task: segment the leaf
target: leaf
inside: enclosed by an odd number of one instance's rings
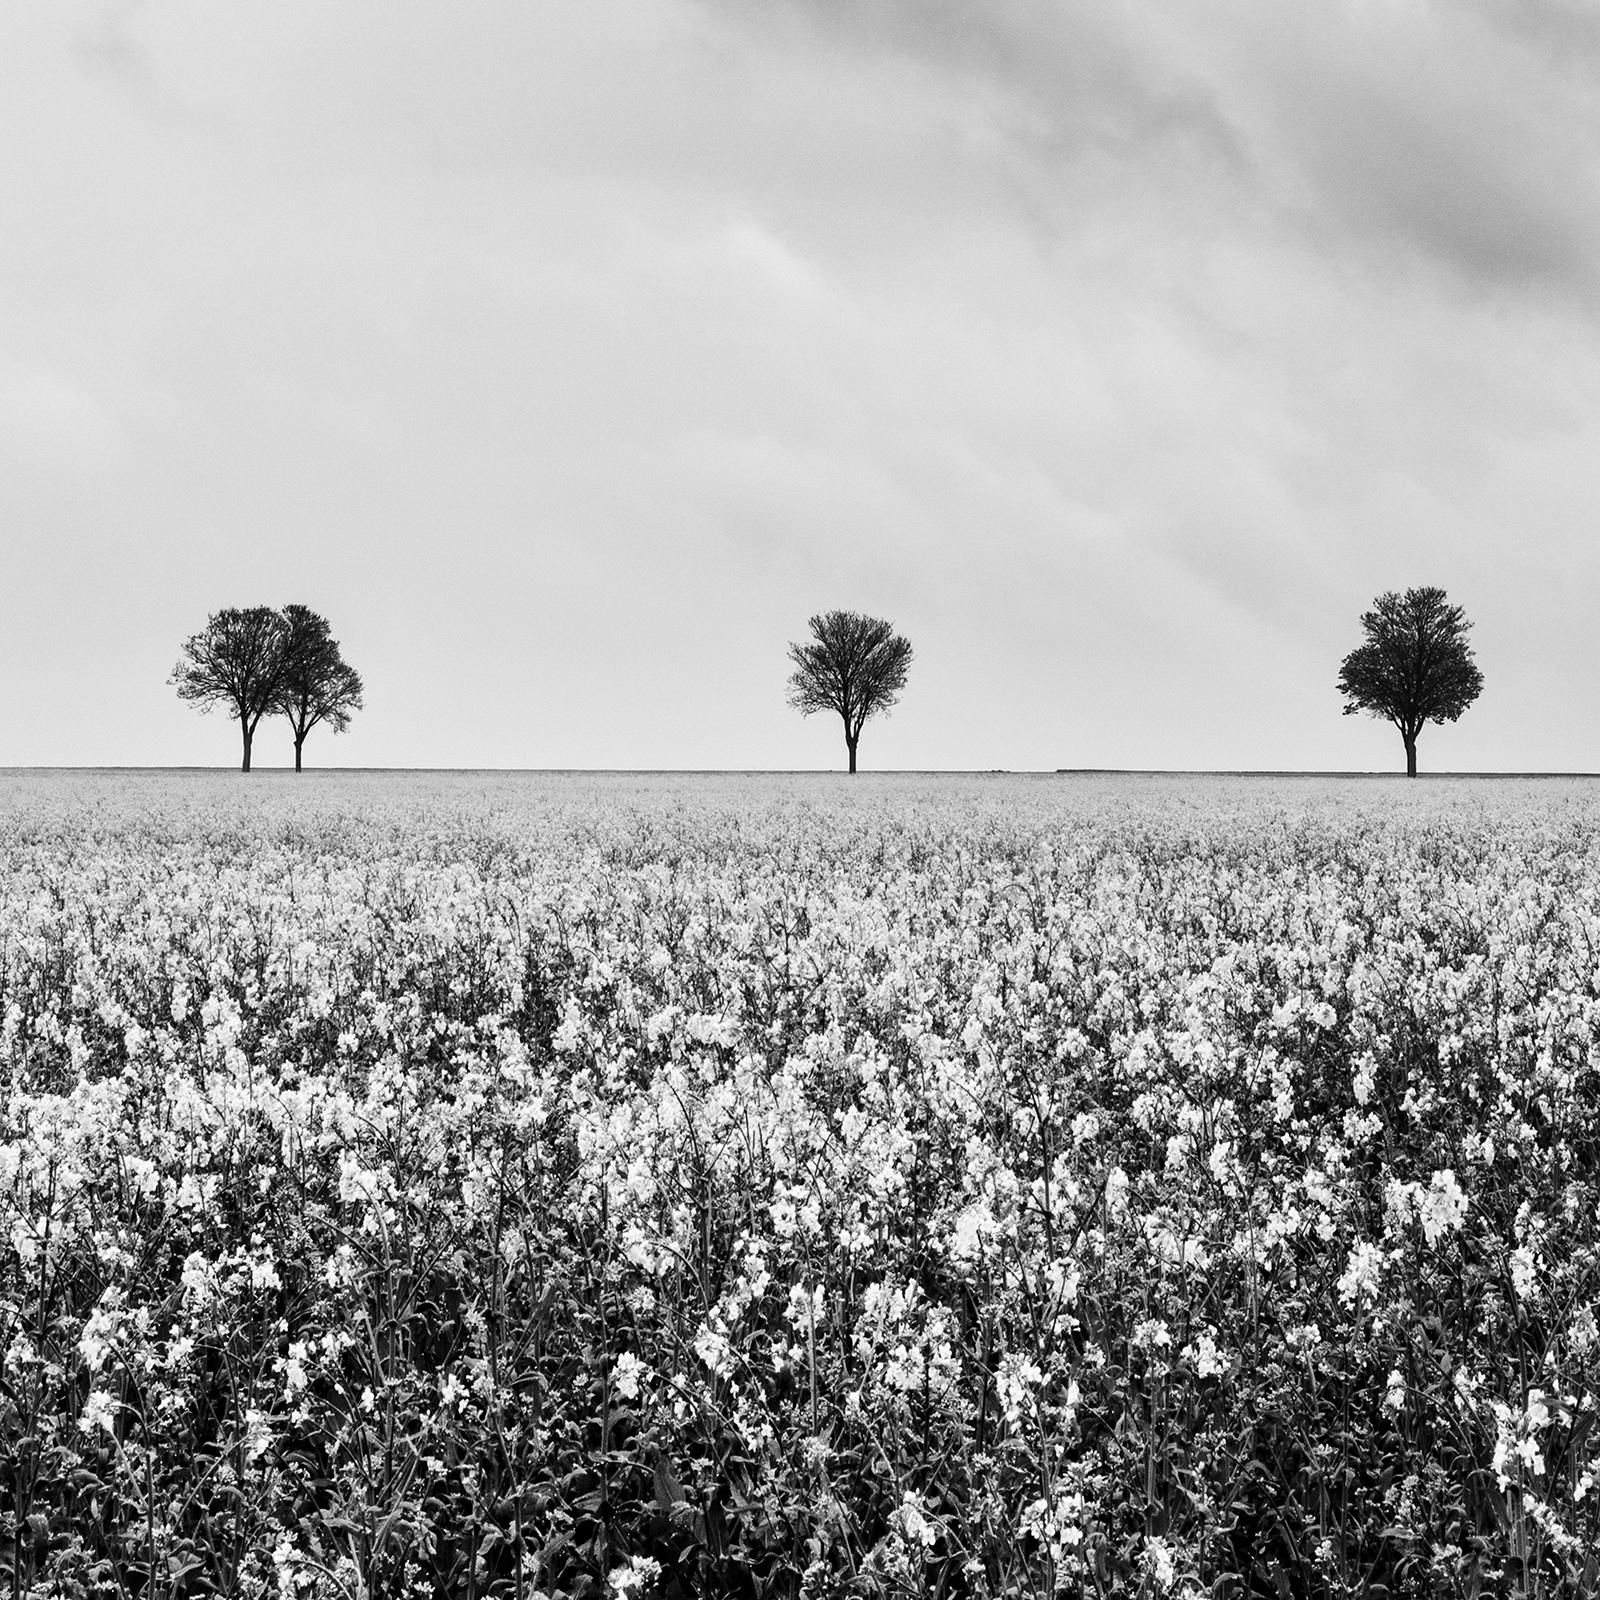
[[[673,1526],[686,1529],[694,1543],[701,1546],[708,1546],[708,1528],[705,1514],[685,1500],[674,1505],[670,1514],[670,1521]]]
[[[686,1498],[681,1484],[674,1474],[665,1455],[658,1455],[654,1465],[654,1480],[656,1501],[662,1511],[670,1513],[672,1507]]]
[[[537,1553],[537,1560],[542,1563],[548,1563],[564,1550],[572,1546],[574,1541],[571,1535],[564,1533],[556,1536],[539,1549]]]

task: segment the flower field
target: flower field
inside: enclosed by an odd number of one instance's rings
[[[0,1573],[13,1595],[244,1596],[1574,1596],[1600,1593],[1600,1052],[1600,788],[1572,782],[290,775],[0,776]]]

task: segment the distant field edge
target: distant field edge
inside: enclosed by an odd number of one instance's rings
[[[1495,780],[1590,779],[1600,777],[1600,771],[1435,771],[1417,774],[1415,780],[1408,780],[1404,771],[1388,770],[1365,771],[1330,769],[1131,769],[1109,768],[1057,768],[1052,775],[1087,777],[1183,777],[1321,779],[1333,778],[1414,781],[1470,779]]]
[[[512,775],[592,777],[788,777],[854,781],[849,774],[833,768],[779,769],[745,768],[586,768],[519,766],[447,767],[407,766],[320,766],[297,773],[289,766],[258,766],[249,774],[241,773],[236,765],[116,765],[62,764],[0,765],[0,775],[89,774],[238,775],[242,780],[277,777],[313,780],[320,776],[447,775]],[[979,769],[932,769],[888,768],[865,770],[854,776],[861,780],[883,777],[930,777],[1229,778],[1407,780],[1404,771],[1325,769],[1215,769],[1064,767],[1045,769],[995,767]],[[1415,781],[1446,780],[1563,780],[1600,778],[1600,771],[1440,771],[1419,772]]]

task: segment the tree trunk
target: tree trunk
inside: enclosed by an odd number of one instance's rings
[[[302,752],[304,733],[296,736],[294,743],[294,769],[298,774],[302,769]]]
[[[857,749],[858,739],[850,738],[847,734],[848,764],[848,772],[855,775],[857,769]]]
[[[1416,734],[1403,734],[1405,748],[1407,760],[1407,777],[1416,778],[1417,771]]]
[[[243,738],[243,755],[241,771],[248,773],[251,769],[251,751],[253,735],[253,729],[248,722],[241,719],[241,723]]]

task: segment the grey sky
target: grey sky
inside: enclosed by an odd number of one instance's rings
[[[310,764],[760,767],[839,765],[840,730],[785,708],[785,646],[813,611],[840,605],[892,617],[918,650],[903,704],[862,738],[863,767],[1395,767],[1394,731],[1340,714],[1333,680],[1379,590],[1437,583],[1468,610],[1487,690],[1459,725],[1423,734],[1423,769],[1600,769],[1600,537],[1600,20],[1576,0],[1064,3],[1052,0],[643,0],[64,4],[0,9],[0,682],[0,764],[233,762],[237,729],[184,707],[165,683],[182,639],[220,605],[303,601],[326,613],[369,692],[349,734],[312,734]],[[291,758],[282,723],[257,739],[261,765]]]

